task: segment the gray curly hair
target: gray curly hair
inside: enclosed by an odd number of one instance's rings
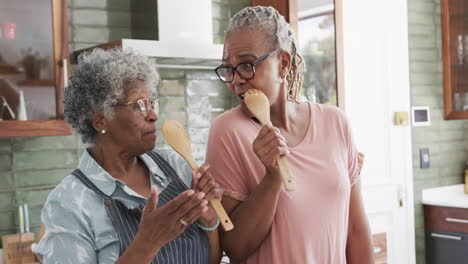
[[[159,76],[155,68],[155,63],[151,61],[146,57],[137,54],[130,50],[123,51],[116,49],[106,51],[96,48],[90,52],[81,54],[78,59],[78,63],[74,70],[72,75],[69,80],[69,85],[64,92],[64,115],[65,119],[81,136],[83,143],[94,144],[97,132],[91,122],[93,115],[96,111],[101,111],[107,119],[113,119],[114,110],[112,104],[116,103],[118,99],[125,99],[128,81],[139,80],[145,81],[149,89],[151,94],[154,94],[156,86],[159,81]]]
[[[290,26],[282,15],[279,14],[277,10],[270,6],[258,6],[254,7],[246,7],[234,15],[230,20],[226,35],[227,36],[232,32],[243,30],[258,30],[266,33],[271,36],[271,41],[266,45],[270,45],[275,48],[280,48],[289,52],[292,57],[292,63],[291,68],[286,78],[286,86],[288,90],[288,101],[298,102],[298,98],[302,86],[303,78],[304,80],[303,73],[305,69],[305,64],[302,57],[298,52],[295,38]]]

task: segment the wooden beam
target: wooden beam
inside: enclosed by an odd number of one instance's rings
[[[297,38],[298,13],[298,5],[297,0],[252,0],[252,6],[271,6],[278,10],[279,13],[284,16],[286,20],[290,23],[292,29],[295,35],[296,40]]]
[[[63,114],[64,110],[63,103],[63,93],[66,81],[64,77],[69,76],[70,70],[69,57],[68,36],[69,38],[68,29],[67,4],[67,0],[51,0],[52,16],[53,49],[54,53],[53,58],[54,64],[56,99],[56,111],[57,119],[63,119]],[[64,65],[65,62],[68,65]],[[67,73],[64,73],[66,69]]]
[[[334,0],[335,12],[334,14],[335,18],[334,22],[335,26],[335,51],[336,61],[337,99],[337,104],[341,109],[345,110],[345,95],[344,91],[345,87],[344,82],[344,63],[343,54],[344,50],[343,43],[343,13],[342,4],[343,0]]]

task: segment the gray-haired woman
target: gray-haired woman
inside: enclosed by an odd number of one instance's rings
[[[215,70],[219,77],[239,97],[240,106],[225,112],[212,123],[208,144],[207,159],[216,178],[225,191],[223,204],[236,226],[235,230],[221,234],[222,246],[230,258],[237,263],[256,263],[281,264],[286,263],[335,264],[356,263],[365,264],[372,263],[372,251],[369,230],[360,195],[359,175],[363,159],[353,142],[347,118],[342,111],[334,107],[299,100],[304,64],[297,50],[296,43],[289,25],[273,7],[246,7],[233,16],[227,29],[223,55],[223,64]],[[254,119],[244,102],[244,95],[251,87],[263,91],[269,100],[272,126],[261,127]],[[288,192],[282,188],[282,181],[276,161],[282,154],[286,156],[296,184],[296,191]]]
[[[50,193],[42,212],[42,220],[46,227],[46,233],[38,246],[37,253],[47,263],[219,263],[220,253],[217,229],[219,221],[206,200],[222,196],[222,191],[214,181],[205,163],[198,171],[193,172],[183,158],[171,150],[154,150],[156,137],[155,123],[158,118],[158,104],[152,97],[159,78],[154,65],[146,58],[129,51],[95,49],[88,54],[82,55],[70,79],[71,84],[65,91],[64,100],[65,118],[82,137],[83,142],[89,145],[82,155],[77,169],[69,175]]]

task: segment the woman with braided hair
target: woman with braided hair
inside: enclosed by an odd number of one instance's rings
[[[362,204],[359,178],[363,157],[354,144],[346,115],[339,108],[298,100],[303,78],[304,63],[297,51],[296,43],[289,25],[273,7],[246,7],[233,16],[227,29],[221,66],[215,70],[220,79],[239,97],[240,105],[222,114],[212,123],[207,152],[207,161],[211,166],[211,171],[224,190],[223,204],[235,225],[235,230],[221,233],[222,247],[234,263],[307,263],[318,264],[373,263],[369,227]],[[269,100],[272,125],[261,126],[244,104],[244,94],[251,88],[262,90]],[[282,186],[282,181],[276,161],[281,155],[286,157],[296,185],[296,190],[288,193]]]

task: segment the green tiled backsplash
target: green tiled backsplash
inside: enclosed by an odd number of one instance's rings
[[[464,163],[468,160],[467,142],[468,120],[457,120],[445,121],[443,117],[444,106],[443,95],[442,53],[440,15],[440,0],[408,0],[408,7],[410,73],[411,95],[411,106],[418,106],[425,105],[431,107],[431,127],[412,127],[413,160],[415,225],[416,233],[416,259],[418,264],[425,264],[424,226],[423,209],[421,202],[421,191],[426,188],[462,183],[462,175]],[[431,158],[431,167],[427,169],[419,169],[419,148],[429,147]]]
[[[0,139],[0,187],[0,235],[16,232],[18,228],[17,211],[17,206],[23,203],[27,203],[30,209],[30,224],[32,231],[37,232],[40,226],[40,211],[51,189],[67,174],[76,166],[78,156],[80,151],[78,147],[79,138],[73,135],[72,136],[25,138]]]
[[[29,138],[0,138],[0,235],[14,233],[18,231],[17,208],[19,204],[25,203],[29,205],[31,230],[37,233],[40,226],[40,212],[49,192],[70,172],[76,167],[83,145],[78,135]],[[176,119],[184,125],[189,133],[193,145],[194,155],[198,162],[203,162],[210,123],[212,119],[226,109],[230,108],[237,103],[237,99],[232,95],[224,84],[218,81],[213,71],[205,70],[160,69],[161,82],[157,88],[161,104],[161,112],[157,123],[158,129],[165,120]],[[132,14],[142,12],[140,8],[131,5],[131,0],[68,0],[70,43],[71,51],[122,38],[133,37],[139,29],[132,28]],[[241,0],[213,0],[213,39],[215,43],[223,43],[224,31],[230,16],[245,6],[250,5],[251,1]],[[157,147],[167,147],[159,130],[158,132]]]

